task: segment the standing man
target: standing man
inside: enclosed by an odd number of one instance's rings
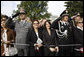
[[[16,45],[19,44],[26,44],[26,40],[28,39],[27,36],[28,31],[31,27],[31,22],[27,20],[29,19],[25,19],[28,17],[26,17],[26,13],[23,8],[21,8],[19,14],[19,20],[14,21],[16,22],[11,23],[12,25],[14,23],[14,25],[16,33],[16,40],[15,38],[16,47],[18,50],[18,56],[28,56],[27,51],[28,53],[28,47],[24,45]],[[13,21],[9,19],[7,22],[7,24],[10,24],[9,21]]]
[[[59,27],[55,27],[55,26],[51,28],[56,28],[56,31],[59,38],[59,45],[67,45],[73,43],[72,40],[73,42],[72,34],[72,30],[70,25],[68,21],[69,17],[70,16],[66,13],[62,14],[60,21],[59,19],[57,26]],[[71,52],[72,48],[73,47],[65,46],[60,46],[59,49],[59,55],[62,56],[70,56],[72,51]],[[52,25],[53,25],[53,24],[52,23]]]
[[[29,28],[31,28],[31,22],[28,22],[26,19],[26,11],[25,13],[24,9],[21,8],[19,16],[20,20],[16,21],[15,26],[16,34],[16,38],[15,42],[18,44],[26,44],[26,43],[27,38],[28,40],[27,35]],[[27,51],[28,53],[28,47],[23,45],[16,45],[16,46],[18,50],[18,56],[28,56]]]

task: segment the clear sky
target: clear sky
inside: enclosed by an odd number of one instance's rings
[[[49,1],[48,4],[48,12],[55,16],[56,15],[58,16],[67,8],[63,6],[65,5],[64,2],[66,1]],[[1,13],[6,15],[11,16],[11,15],[13,12],[13,10],[17,10],[17,4],[20,4],[20,1],[1,1]]]
[[[52,14],[52,15],[56,15],[58,16],[67,8],[63,6],[66,4],[64,2],[66,1],[49,1],[48,4],[48,12]]]

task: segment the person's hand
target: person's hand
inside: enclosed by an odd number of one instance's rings
[[[38,44],[38,46],[39,48],[43,46],[42,44]]]
[[[54,52],[55,50],[55,48],[49,48],[51,52]]]
[[[31,22],[29,17],[25,17],[27,18],[25,19],[27,22]]]
[[[0,56],[4,56],[6,54],[4,53]]]
[[[59,52],[59,47],[57,45],[55,48],[56,52]]]
[[[3,39],[2,41],[1,39],[1,43],[4,43]]]
[[[11,41],[6,41],[5,44],[9,44],[10,42]]]
[[[83,52],[83,47],[80,48],[81,52],[82,54]]]
[[[3,44],[7,41],[2,40],[1,41]]]

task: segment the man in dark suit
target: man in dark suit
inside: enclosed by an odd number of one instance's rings
[[[63,13],[60,18],[57,22],[56,26],[53,27],[53,25],[52,23],[52,28],[54,28],[56,29],[57,34],[59,38],[59,43],[60,45],[64,45],[73,43],[72,30],[71,26],[68,21],[69,19],[69,14],[65,13]],[[60,47],[59,51],[60,49],[59,54],[61,56],[70,56],[72,51],[72,47],[67,47],[69,46],[65,47],[64,46]]]

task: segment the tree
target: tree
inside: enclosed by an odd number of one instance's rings
[[[70,16],[72,16],[77,13],[79,12],[82,18],[83,16],[83,1],[69,1],[65,2],[66,5],[64,6],[66,6]]]
[[[48,7],[47,6],[47,2],[49,1],[22,1],[21,4],[20,4],[17,6],[19,10],[21,8],[19,7],[23,7],[26,12],[27,12],[27,16],[30,17],[31,20],[36,19],[40,19],[49,18],[51,14],[47,12]]]

